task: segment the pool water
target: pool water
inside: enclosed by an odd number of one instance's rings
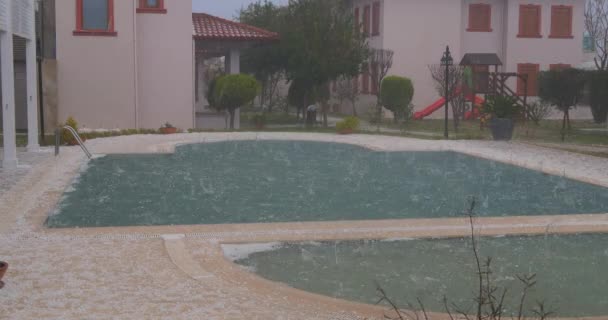
[[[238,249],[243,245],[229,245],[224,248],[226,253],[235,257],[237,262],[267,279],[282,282],[296,288],[333,297],[373,304],[378,301],[377,284],[383,288],[391,298],[404,307],[409,303],[416,305],[419,297],[429,311],[444,312],[442,300],[444,296],[463,310],[468,310],[473,304],[477,282],[476,268],[470,239],[431,239],[426,240],[376,241],[358,241],[275,244],[272,250],[247,254],[247,250],[251,250],[251,245],[245,245],[245,251]],[[516,275],[536,274],[537,283],[529,293],[525,309],[527,315],[533,315],[530,311],[538,301],[544,302],[546,310],[554,311],[559,317],[608,316],[608,235],[591,234],[587,235],[559,235],[524,237],[480,238],[479,243],[482,258],[492,257],[494,284],[508,289],[505,304],[508,314],[514,314],[523,286]]]
[[[482,216],[536,215],[604,213],[608,207],[608,191],[604,188],[505,164],[451,152],[376,152],[353,145],[295,141],[234,141],[180,146],[172,155],[110,155],[90,161],[88,167],[65,193],[56,211],[47,221],[50,227],[84,227],[284,222],[453,217],[460,216],[470,196],[475,196],[479,202],[478,210]]]

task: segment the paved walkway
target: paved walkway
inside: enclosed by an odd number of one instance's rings
[[[86,167],[86,159],[77,147],[66,147],[58,158],[48,157],[34,163],[25,174],[0,196],[0,260],[9,261],[10,267],[5,279],[6,285],[0,292],[0,319],[320,319],[381,319],[385,310],[381,308],[328,298],[304,292],[262,279],[237,267],[224,258],[220,248],[220,243],[257,242],[321,239],[394,238],[446,236],[461,236],[468,233],[467,221],[461,219],[339,222],[205,226],[177,226],[82,229],[46,229],[43,222],[79,171]],[[93,153],[171,153],[178,144],[232,140],[279,139],[324,141],[356,144],[376,150],[392,151],[405,150],[452,150],[608,186],[608,160],[514,143],[501,143],[485,141],[430,141],[372,135],[341,136],[329,134],[299,133],[202,133],[194,134],[131,136],[91,140],[86,143]],[[608,215],[560,216],[491,218],[479,221],[483,234],[566,232],[608,232]],[[431,319],[446,319],[445,315],[436,315]]]
[[[40,152],[26,152],[24,148],[18,148],[18,158],[19,164],[16,170],[6,170],[1,167],[1,160],[3,156],[3,149],[0,147],[0,196],[14,185],[21,179],[27,175],[33,165],[36,165],[52,155],[52,149],[46,148],[42,148]]]

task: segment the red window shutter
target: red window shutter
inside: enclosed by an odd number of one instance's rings
[[[355,8],[354,11],[354,16],[355,24],[356,28],[359,28],[358,30],[360,30],[360,9],[359,8]]]
[[[467,31],[476,32],[492,32],[491,23],[491,5],[487,4],[469,4],[469,25]]]
[[[359,91],[359,81],[358,77],[353,77],[352,82],[353,87],[354,91],[354,92],[358,93]]]
[[[364,7],[363,18],[363,24],[364,32],[366,35],[370,35],[370,7],[369,5]]]
[[[519,32],[518,37],[539,38],[541,37],[541,5],[520,5],[519,28]]]
[[[571,65],[569,64],[563,64],[559,63],[561,64],[550,64],[550,70],[554,71],[558,70],[562,70],[571,68]]]
[[[558,6],[552,6],[551,11],[551,31],[550,38],[572,38],[572,6],[566,6],[560,5]]]
[[[369,83],[370,77],[369,70],[369,66],[368,64],[364,64],[363,66],[362,81],[362,93],[367,94],[369,93]]]
[[[539,64],[518,64],[518,74],[524,74],[528,76],[527,83],[527,96],[537,96],[538,88],[538,82]],[[517,88],[517,95],[523,95],[526,93],[524,89],[524,82],[518,77]]]
[[[373,20],[372,24],[372,35],[376,36],[380,34],[380,2],[373,2],[372,13]]]
[[[378,86],[378,65],[377,63],[373,63],[371,67],[371,92],[373,94],[377,94],[379,89]]]

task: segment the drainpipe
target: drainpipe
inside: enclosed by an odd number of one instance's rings
[[[132,14],[133,18],[133,61],[134,61],[133,65],[134,79],[133,83],[134,89],[134,97],[135,129],[139,129],[139,118],[138,120],[139,112],[139,108],[138,103],[139,105],[138,92],[138,75],[137,42],[137,6],[138,0],[133,0],[133,10]]]

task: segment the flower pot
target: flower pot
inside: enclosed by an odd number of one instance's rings
[[[494,140],[501,141],[508,141],[512,139],[514,128],[514,123],[512,119],[506,118],[492,118],[490,122],[490,127],[492,134]]]
[[[344,128],[346,129],[342,129],[338,130],[338,133],[341,135],[348,135],[353,133],[354,131],[353,129],[349,128]]]
[[[160,130],[161,134],[175,134],[177,132],[177,128],[171,127],[161,127]]]
[[[1,281],[8,268],[8,263],[1,261],[0,262],[0,290],[4,285],[5,284]]]

